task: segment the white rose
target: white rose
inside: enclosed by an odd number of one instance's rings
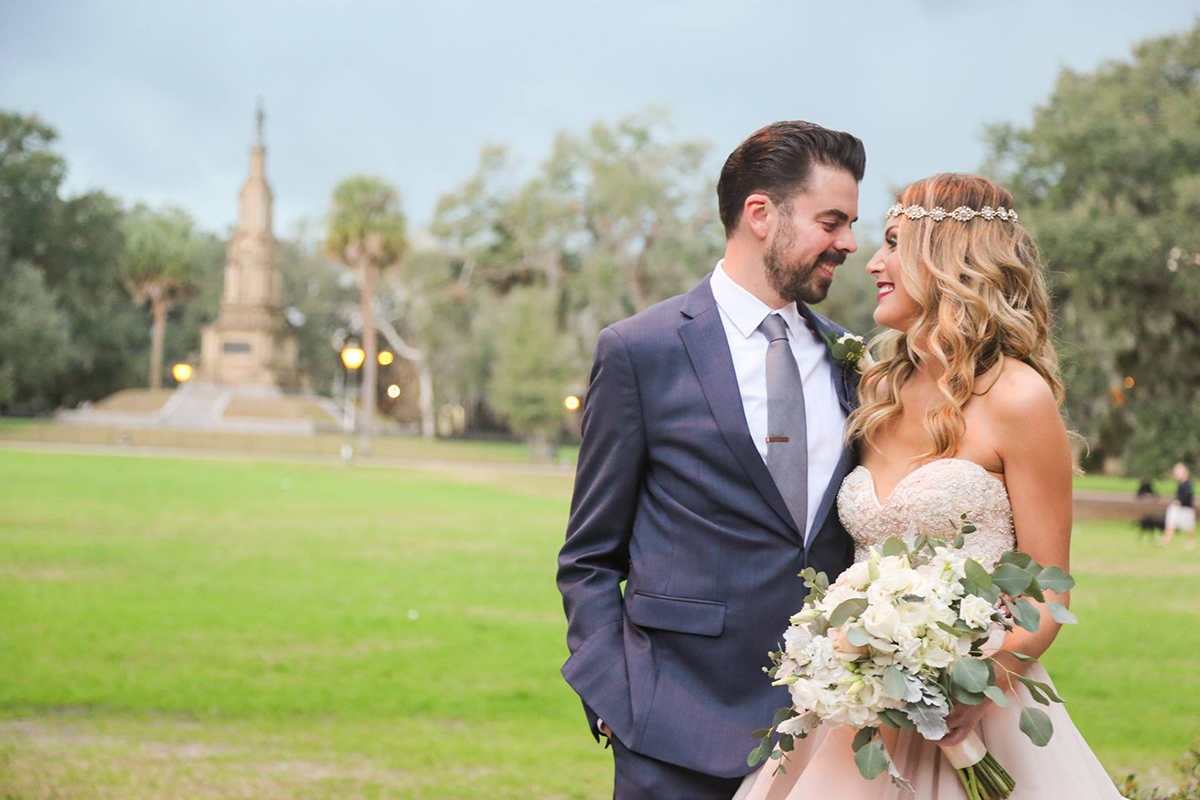
[[[852,565],[838,577],[838,582],[844,581],[852,588],[860,591],[866,589],[870,582],[870,575],[869,564],[863,560]]]
[[[975,595],[968,595],[962,598],[958,616],[971,627],[978,629],[986,628],[991,622],[994,606],[986,600]]]
[[[861,620],[865,629],[871,636],[888,641],[896,641],[900,627],[900,617],[895,604],[881,602],[870,605],[862,615]]]

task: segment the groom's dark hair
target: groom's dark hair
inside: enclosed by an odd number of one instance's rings
[[[865,169],[865,150],[862,141],[848,133],[831,130],[812,123],[797,120],[772,123],[753,133],[730,154],[722,169],[717,187],[720,217],[729,239],[738,225],[746,197],[754,193],[765,193],[775,204],[783,207],[795,192],[804,188],[814,162],[845,170],[858,181],[862,180]]]

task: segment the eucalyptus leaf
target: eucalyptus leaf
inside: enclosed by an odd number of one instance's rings
[[[1032,691],[1034,687],[1054,702],[1063,703],[1063,700],[1057,694],[1052,686],[1044,682],[1039,681],[1023,676],[1018,676],[1021,681]]]
[[[965,573],[968,578],[979,587],[984,590],[991,589],[994,585],[990,575],[975,559],[967,559],[965,563]]]
[[[865,598],[851,598],[840,603],[829,615],[829,626],[835,628],[841,626],[851,618],[859,615],[868,607],[868,600]]]
[[[890,537],[883,543],[881,551],[883,556],[900,556],[908,554],[908,549],[903,540],[897,537]]]
[[[1032,563],[1032,558],[1029,554],[1016,551],[1010,551],[1003,554],[999,560],[999,564],[1009,564],[1014,565],[1023,570]]]
[[[846,633],[846,637],[849,642],[856,646],[864,646],[875,640],[862,627],[852,627]]]
[[[1064,604],[1052,601],[1047,603],[1047,609],[1054,620],[1062,624],[1074,624],[1078,622],[1077,617],[1071,612],[1067,608]]]
[[[751,735],[751,738],[757,739],[761,739],[770,735],[772,729],[768,728],[769,729],[762,729],[754,731]]]
[[[855,736],[852,743],[852,749],[856,752],[873,740],[878,733],[878,728],[872,727],[866,727],[859,729]]]
[[[1005,708],[1011,706],[1012,702],[1004,692],[1004,691],[997,686],[993,685],[987,687],[984,691],[985,696],[992,700],[998,707]]]
[[[897,666],[893,665],[885,671],[883,678],[883,683],[885,691],[893,700],[903,700],[907,692],[908,685],[903,670]]]
[[[808,627],[813,636],[821,636],[826,634],[831,626],[828,618],[824,616],[820,616],[809,622]]]
[[[1035,745],[1043,747],[1049,743],[1053,733],[1053,728],[1051,720],[1045,712],[1035,708],[1022,708],[1019,725],[1021,731],[1026,734]]]
[[[792,707],[783,707],[778,709],[775,713],[772,724],[772,728],[776,727],[784,721],[798,715]]]
[[[1014,616],[1014,620],[1019,626],[1032,633],[1036,633],[1040,626],[1040,621],[1041,615],[1039,610],[1028,600],[1024,597],[1017,597],[1015,601],[1016,613]]]
[[[896,709],[883,709],[880,713],[881,720],[885,720],[890,727],[897,728],[913,728],[914,724],[904,712]]]
[[[1051,700],[1041,691],[1039,683],[1018,674],[1017,679],[1025,685],[1031,696],[1038,704],[1049,706]]]
[[[1038,581],[1041,587],[1046,590],[1058,593],[1069,591],[1075,584],[1073,577],[1056,566],[1052,565],[1043,569],[1038,576]]]
[[[778,745],[780,750],[785,753],[790,752],[794,750],[794,739],[792,735],[788,734],[781,734],[778,739]]]
[[[1045,598],[1036,577],[1036,570],[1026,570],[1030,576],[1030,580],[1029,584],[1026,588],[1024,593],[1039,602],[1045,602]]]
[[[888,758],[882,742],[877,739],[859,749],[855,755],[855,762],[863,778],[867,780],[874,780],[887,768]]]
[[[991,574],[992,582],[1004,593],[1014,597],[1023,594],[1029,586],[1033,579],[1031,575],[1023,569],[1011,563],[1000,563]]]
[[[956,702],[968,705],[978,705],[985,699],[985,695],[981,692],[972,692],[965,689],[956,683],[952,684],[952,691],[953,697]]]

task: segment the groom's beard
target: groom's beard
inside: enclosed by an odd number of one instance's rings
[[[847,257],[845,253],[837,250],[827,250],[807,265],[801,261],[786,262],[786,254],[795,240],[795,232],[790,222],[783,222],[763,256],[768,282],[781,298],[789,302],[819,303],[825,299],[833,280],[817,269],[822,266],[835,267],[842,264]]]

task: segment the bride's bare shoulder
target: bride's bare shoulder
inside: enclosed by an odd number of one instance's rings
[[[1030,426],[1038,427],[1053,423],[1062,424],[1057,401],[1050,385],[1032,366],[1013,358],[1005,358],[986,396],[988,414],[1001,428],[1025,430]]]

